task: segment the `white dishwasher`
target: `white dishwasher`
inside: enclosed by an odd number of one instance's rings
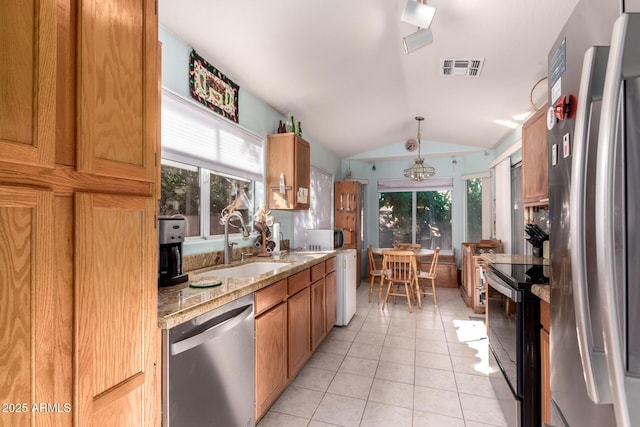
[[[335,325],[340,326],[344,326],[348,324],[356,312],[356,303],[357,273],[356,264],[357,262],[356,249],[346,249],[344,250],[338,250],[336,254],[337,308],[337,319]]]
[[[162,421],[164,427],[238,426],[255,426],[254,379],[254,294],[249,294],[168,330],[163,331]]]

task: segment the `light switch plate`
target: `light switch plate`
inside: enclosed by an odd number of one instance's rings
[[[563,137],[563,157],[566,158],[571,154],[570,134],[566,133]]]

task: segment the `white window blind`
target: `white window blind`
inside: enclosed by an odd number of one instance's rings
[[[393,192],[416,191],[430,191],[453,190],[453,177],[434,177],[418,182],[405,179],[390,179],[378,180],[378,192]]]
[[[207,110],[195,103],[163,88],[162,100],[161,129],[161,147],[162,157],[236,176],[262,182],[264,174],[263,149],[264,138],[245,129]]]

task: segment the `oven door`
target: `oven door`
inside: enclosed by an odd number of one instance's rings
[[[522,347],[523,326],[522,315],[522,306],[523,292],[514,288],[490,269],[485,274],[488,294],[486,303],[487,323],[487,332],[489,343],[490,380],[509,426],[521,426],[521,407],[523,394]]]

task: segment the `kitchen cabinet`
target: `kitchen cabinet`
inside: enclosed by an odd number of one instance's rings
[[[260,290],[255,293],[256,332],[255,353],[255,381],[256,421],[260,420],[288,384],[297,375],[318,345],[325,337],[328,330],[335,324],[336,310],[331,308],[331,302],[327,302],[327,294],[335,307],[335,258],[331,258],[301,271]]]
[[[56,80],[59,74],[56,68],[56,59],[59,53],[56,36],[58,22],[56,2],[51,1],[31,2],[27,5],[17,2],[1,2],[0,7],[0,24],[3,29],[3,54],[0,63],[0,112],[0,151],[5,162],[53,168],[55,163],[56,124],[57,105],[56,100]]]
[[[266,153],[266,190],[268,209],[304,210],[309,208],[310,168],[310,146],[308,142],[294,133],[284,133],[268,135]],[[281,191],[281,176],[283,181],[282,186],[285,192]]]
[[[288,278],[288,294],[290,295],[287,301],[288,309],[288,377],[293,378],[300,370],[311,354],[310,340],[310,292],[309,288],[310,280],[310,274],[309,270],[305,270]]]
[[[484,305],[480,300],[480,294],[481,282],[478,267],[485,267],[480,257],[484,253],[502,253],[502,244],[500,240],[482,240],[479,242],[464,242],[461,244],[462,260],[462,272],[461,277],[462,285],[460,289],[463,299],[466,303],[467,307],[472,307],[478,314],[484,310]]]
[[[522,200],[525,205],[544,204],[548,203],[548,151],[546,119],[547,106],[546,105],[541,108],[523,124],[522,133]],[[561,146],[558,150],[562,150]]]
[[[277,398],[287,383],[287,318],[288,314],[286,298],[287,290],[287,280],[285,279],[255,293],[255,381],[256,421],[260,418]]]
[[[541,300],[540,305],[540,314],[541,328],[540,332],[541,358],[541,400],[542,422],[546,424],[551,424],[551,400],[550,377],[551,370],[550,367],[550,305],[545,301]]]
[[[0,340],[3,348],[10,348],[13,356],[0,362],[8,373],[6,381],[16,387],[4,387],[0,394],[2,402],[59,402],[61,412],[12,414],[11,425],[160,425],[159,336],[157,332],[157,255],[156,202],[157,168],[155,161],[159,115],[157,107],[157,18],[154,1],[107,1],[55,2],[1,3],[0,12],[4,44],[9,50],[2,61],[0,91],[8,96],[0,100],[0,151],[0,246],[9,249],[1,255],[4,288],[0,297],[5,329],[13,333]],[[71,411],[63,412],[67,403]]]
[[[325,287],[326,309],[325,330],[325,334],[329,333],[335,324],[337,319],[337,276],[336,271],[328,272],[325,278]]]
[[[79,94],[78,115],[78,169],[83,172],[153,182],[157,179],[155,163],[156,159],[157,106],[159,102],[157,83],[157,24],[143,25],[158,19],[155,15],[156,1],[122,1],[82,0],[80,4],[78,90]],[[101,74],[105,76],[105,81],[94,77]]]
[[[334,183],[334,227],[344,229],[344,249],[356,249],[357,259],[356,263],[358,283],[361,276],[362,228],[363,209],[362,198],[362,185],[356,181],[345,181]]]

